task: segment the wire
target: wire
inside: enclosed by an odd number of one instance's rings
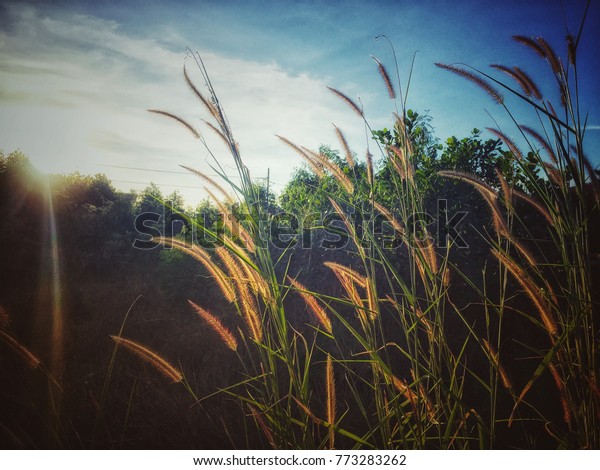
[[[143,171],[171,174],[182,174],[194,176],[192,173],[185,171],[181,171],[165,170],[126,166],[105,164],[97,164],[98,166],[103,167]],[[161,184],[155,183],[159,186],[167,186],[198,189],[203,189],[203,186],[186,186],[167,184]],[[135,184],[144,184],[149,185],[150,183],[139,182],[135,181],[116,180],[112,180],[113,182],[117,182]],[[286,184],[270,180],[270,184],[279,186],[283,186]],[[217,174],[207,174],[207,176],[214,177],[221,177]],[[238,175],[229,176],[227,177],[239,179]],[[266,179],[266,177],[256,177],[255,179]]]
[[[150,182],[131,181],[125,180],[110,180],[114,183],[115,183],[138,184],[148,186],[151,184],[154,184],[158,186],[164,186],[180,188],[193,189],[204,189],[204,187],[200,186],[188,186],[173,184],[165,184]]]
[[[145,171],[164,173],[179,174],[191,174],[190,172],[180,171],[174,171],[164,170],[152,169],[137,167],[132,167],[115,165],[103,164],[98,164],[98,166],[105,167],[117,168],[122,169],[127,169]]]

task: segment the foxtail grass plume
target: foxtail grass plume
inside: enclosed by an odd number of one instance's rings
[[[546,139],[541,136],[538,132],[531,128],[527,126],[523,125],[519,125],[520,129],[535,139],[538,144],[542,146],[548,155],[550,159],[554,165],[558,165],[558,160],[554,151],[552,147]]]
[[[324,424],[323,420],[319,418],[304,404],[297,398],[293,395],[292,398],[304,413],[316,424],[320,425]]]
[[[217,253],[227,268],[236,286],[237,294],[242,307],[241,311],[245,322],[255,341],[260,342],[263,336],[262,329],[262,324],[255,296],[251,291],[249,287],[252,283],[253,279],[247,277],[241,262],[231,255],[227,249],[223,247],[218,247]]]
[[[355,164],[354,158],[350,149],[347,141],[344,135],[340,129],[334,124],[335,131],[344,151],[347,163],[350,168],[354,168]]]
[[[38,367],[41,363],[40,359],[36,356],[18,341],[18,340],[8,333],[0,329],[0,339],[16,353],[27,363],[30,368],[34,369]]]
[[[498,104],[503,104],[504,100],[502,94],[493,87],[486,81],[480,77],[469,71],[462,68],[457,67],[440,63],[436,63],[435,65],[440,68],[444,69],[462,77],[470,81],[482,89]]]
[[[483,338],[483,343],[488,355],[491,360],[494,367],[497,371],[504,388],[512,390],[512,384],[506,371],[502,365],[499,360],[499,354],[489,342],[487,339]]]
[[[507,224],[498,204],[498,199],[496,191],[483,181],[473,175],[460,172],[450,171],[441,171],[437,173],[443,176],[458,179],[473,185],[477,189],[492,211],[492,219],[496,233],[510,241],[525,258],[531,266],[536,266],[537,262],[531,253],[513,235]],[[508,205],[511,205],[511,195],[522,195],[517,190],[509,189],[504,178],[498,170],[497,172],[501,185],[501,187]],[[435,257],[435,251],[432,252],[431,257]],[[541,206],[539,210],[544,210]]]
[[[502,172],[496,167],[495,172],[497,177],[500,183],[501,191],[504,197],[505,204],[509,207],[512,207],[513,195],[513,190],[508,184]]]
[[[469,183],[479,192],[490,208],[492,212],[492,220],[494,224],[494,229],[499,236],[503,236],[509,238],[511,237],[510,232],[501,211],[497,201],[497,194],[495,190],[482,180],[474,175],[462,172],[446,170],[437,172],[441,176],[456,179]]]
[[[492,187],[482,180],[476,176],[468,173],[458,171],[450,170],[437,171],[439,175],[445,177],[461,180],[468,183],[472,185],[477,189],[493,197],[496,197],[497,193]]]
[[[409,401],[413,410],[416,410],[416,406],[418,399],[416,394],[409,386],[405,381],[391,373],[392,372],[387,372],[380,367],[380,369],[386,378],[397,391]]]
[[[570,426],[572,422],[572,414],[571,409],[568,402],[565,384],[563,380],[560,375],[558,370],[554,364],[550,363],[548,367],[552,375],[560,397],[561,405],[563,409],[563,418],[565,422]]]
[[[350,301],[354,304],[357,314],[361,321],[363,328],[367,323],[367,319],[366,310],[362,299],[357,289],[357,285],[365,289],[367,284],[368,280],[352,269],[334,262],[325,262],[324,265],[333,271],[346,293]]]
[[[241,241],[248,253],[256,253],[256,246],[252,237],[244,227],[238,217],[234,216],[230,209],[221,202],[212,191],[207,188],[204,188],[211,199],[219,210],[222,216],[222,221],[231,236]],[[234,247],[238,246],[233,242],[233,238],[229,238],[229,242],[230,246]],[[236,247],[239,254],[243,251],[240,247]],[[223,235],[224,241],[227,237]]]
[[[188,129],[197,139],[201,139],[201,134],[193,126],[183,119],[169,112],[158,110],[153,109],[149,109],[148,112],[154,113],[168,117],[178,122]]]
[[[402,237],[405,233],[405,229],[401,224],[386,207],[381,204],[377,202],[373,202],[374,208],[378,211],[389,221],[396,232]]]
[[[183,376],[181,372],[164,359],[154,352],[146,347],[134,341],[118,336],[111,336],[111,337],[118,345],[123,347],[139,357],[145,362],[149,364],[162,374],[177,384],[183,380]]]
[[[251,333],[253,338],[256,342],[260,342],[263,338],[262,325],[257,303],[255,298],[248,286],[240,277],[233,279],[235,280],[242,306],[243,317]]]
[[[536,54],[542,58],[545,58],[545,52],[538,42],[536,42],[533,38],[529,36],[519,35],[513,35],[512,37],[515,41],[532,49]]]
[[[523,70],[519,67],[513,65],[513,70],[517,76],[517,80],[520,85],[525,87],[525,90],[529,91],[528,97],[529,95],[540,101],[544,98],[543,97],[539,88],[530,76]]]
[[[371,185],[372,186],[374,181],[373,180],[373,176],[374,172],[373,167],[373,155],[367,149],[366,158],[367,180],[370,186]]]
[[[492,128],[485,128],[490,132],[500,139],[507,145],[509,149],[513,154],[513,156],[519,160],[523,160],[523,155],[513,140],[500,131]]]
[[[366,287],[367,299],[368,311],[367,313],[370,321],[373,322],[376,320],[379,314],[379,301],[374,283],[374,281],[370,282],[367,282]]]
[[[540,37],[535,38],[521,35],[514,35],[513,39],[522,44],[530,48],[539,56],[547,61],[555,75],[559,77],[559,81],[561,90],[561,103],[565,105],[565,98],[563,86],[564,85],[564,71],[562,63],[552,48],[547,42],[546,40]],[[575,60],[575,45],[571,41],[571,45],[569,48],[569,41],[567,37],[567,41],[569,56],[569,61]],[[557,114],[553,112],[555,118]]]
[[[507,67],[499,64],[491,64],[490,66],[508,75],[512,78],[518,83],[522,90],[525,95],[529,97],[533,97],[538,100],[542,100],[542,96],[537,85],[533,81],[523,70],[516,66],[512,68]]]
[[[200,171],[184,165],[180,165],[180,167],[188,171],[201,179],[212,186],[214,188],[223,196],[225,200],[230,201],[231,198],[223,187],[212,178]]]
[[[332,334],[332,326],[329,317],[323,308],[319,304],[314,295],[308,292],[307,288],[299,282],[291,277],[287,276],[288,280],[300,295],[308,306],[314,317],[328,333]]]
[[[238,343],[232,332],[223,325],[219,319],[209,312],[190,300],[187,301],[196,312],[221,338],[227,347],[233,351],[237,351]]]
[[[224,142],[224,144],[229,148],[231,144],[226,135],[218,128],[210,122],[205,120],[201,120]]]
[[[435,417],[435,410],[433,404],[429,398],[427,392],[424,387],[422,382],[417,380],[417,377],[413,368],[411,368],[410,372],[414,383],[418,383],[418,395],[422,403],[424,403],[426,408],[427,414],[431,423],[434,424],[440,424]]]
[[[361,296],[359,293],[355,283],[348,277],[341,275],[338,278],[347,295],[349,300],[353,303],[358,317],[359,318],[364,330],[368,323],[368,319],[365,306]]]
[[[322,163],[317,163],[313,158],[308,149],[301,148],[286,138],[278,135],[275,136],[289,147],[296,152],[306,161],[317,176],[321,178],[325,175]]]
[[[545,39],[541,37],[537,37],[536,39],[544,53],[544,56],[550,65],[552,70],[556,74],[560,74],[563,68],[560,60],[550,45]]]
[[[175,238],[169,238],[161,237],[154,240],[158,243],[168,243],[174,248],[195,259],[204,265],[211,276],[216,282],[224,296],[229,302],[233,302],[235,299],[235,292],[227,277],[223,272],[214,262],[205,250],[196,245],[188,246],[187,243]]]
[[[550,180],[563,191],[567,191],[566,190],[565,182],[563,178],[563,173],[554,166],[553,164],[545,162],[541,162]]]
[[[356,228],[352,221],[351,221],[338,202],[331,197],[328,197],[329,202],[340,217],[345,226],[352,238],[355,242],[358,240],[358,236],[356,232]],[[360,256],[362,257],[366,256],[364,247],[360,243],[356,243],[356,248],[358,251]]]
[[[248,232],[238,218],[224,204],[219,201],[216,202],[217,207],[221,211],[223,224],[227,229],[231,237],[223,236],[223,241],[233,250],[240,254],[244,251],[234,240],[234,238],[241,242],[248,253],[256,253],[256,245],[252,236]],[[214,196],[208,189],[207,192],[214,201]]]
[[[318,153],[317,156],[317,161],[322,164],[324,168],[328,170],[332,175],[340,184],[347,194],[354,194],[354,187],[347,175],[343,172],[341,168],[329,160],[328,156]]]
[[[334,94],[337,96],[347,104],[356,114],[362,118],[364,118],[364,114],[357,104],[346,95],[340,91],[334,88],[328,86],[327,88]]]
[[[341,168],[330,160],[328,156],[320,152],[315,152],[304,147],[303,146],[301,155],[308,161],[311,166],[320,168],[320,171],[314,171],[322,178],[325,174],[323,170],[329,171],[333,177],[337,180],[342,187],[348,194],[352,194],[354,191],[354,186],[348,177]]]
[[[536,307],[542,320],[542,323],[551,339],[554,345],[556,335],[558,334],[558,327],[553,317],[549,302],[542,296],[540,289],[526,272],[512,259],[503,252],[493,248],[492,253],[508,270],[521,285]]]
[[[497,233],[500,233],[510,240],[518,250],[527,260],[531,266],[536,266],[537,262],[531,253],[524,247],[522,243],[515,238],[504,222],[503,217],[501,222],[494,219],[495,227]],[[514,189],[509,187],[504,176],[500,170],[496,169],[495,171],[501,186],[502,193],[504,197],[505,204],[508,208],[512,209],[513,198],[515,191]],[[504,227],[502,229],[502,223],[504,223]],[[493,202],[495,205],[495,200]],[[493,201],[488,201],[489,203]]]
[[[410,136],[410,132],[406,125],[405,119],[407,118],[399,116],[395,111],[393,115],[395,118],[394,126],[398,133],[402,138],[403,152],[404,150],[406,155],[413,155],[413,149],[411,140]]]
[[[519,190],[513,189],[514,196],[519,198],[527,202],[539,212],[546,220],[551,226],[554,225],[553,219],[547,208],[537,201],[532,197],[526,194]]]
[[[214,104],[207,99],[202,95],[194,84],[191,80],[187,72],[185,64],[183,68],[184,73],[184,77],[188,85],[203,104],[212,116],[219,122],[221,121],[220,115],[217,109]]]
[[[248,279],[248,283],[254,292],[254,293],[259,295],[267,301],[272,301],[272,295],[270,290],[269,283],[254,269],[246,263],[240,260],[240,264],[246,275],[246,279]]]
[[[383,80],[387,90],[389,96],[392,100],[396,98],[396,93],[392,82],[385,66],[375,56],[371,56],[373,60],[377,63],[378,70]]]
[[[367,283],[367,279],[363,276],[354,270],[346,266],[342,265],[338,263],[328,261],[323,263],[323,264],[334,272],[339,279],[341,276],[350,278],[353,282],[364,288],[365,288]]]
[[[248,405],[249,408],[253,417],[267,439],[271,448],[275,449],[276,447],[275,441],[273,435],[271,431],[267,425],[261,413],[260,413],[252,406]]]
[[[393,145],[390,145],[389,148],[391,151],[390,159],[394,167],[401,178],[409,180],[411,183],[414,182],[414,169],[412,165],[406,157],[406,153],[401,149]]]
[[[332,357],[328,353],[326,363],[326,390],[327,412],[327,420],[330,426],[329,433],[329,449],[335,449],[335,429],[334,429],[336,418],[336,389]]]

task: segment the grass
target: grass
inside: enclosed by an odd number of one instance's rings
[[[229,148],[242,183],[235,186],[215,162],[215,169],[234,192],[245,217],[237,219],[217,197],[214,202],[228,214],[228,232],[216,237],[222,246],[213,255],[174,239],[174,246],[201,262],[214,276],[225,298],[234,306],[241,321],[237,331],[227,329],[218,318],[191,301],[192,306],[222,340],[223,346],[235,351],[245,379],[222,391],[242,403],[270,448],[478,448],[546,446],[564,448],[599,448],[598,348],[588,224],[598,218],[600,186],[582,145],[586,124],[578,93],[576,51],[581,32],[567,38],[569,57],[563,62],[544,39],[516,35],[514,39],[531,49],[547,62],[560,90],[560,106],[553,106],[523,69],[493,64],[492,68],[515,80],[517,88],[470,66],[436,65],[479,86],[506,111],[529,148],[524,152],[502,130],[488,129],[505,143],[529,193],[512,188],[499,170],[500,192],[475,176],[453,171],[440,172],[440,176],[459,180],[475,188],[491,212],[493,231],[482,234],[492,254],[479,279],[469,277],[452,258],[452,247],[437,249],[427,225],[413,223],[426,210],[422,192],[415,180],[415,145],[404,123],[407,88],[395,118],[400,145],[379,146],[380,155],[390,166],[398,205],[387,208],[376,200],[372,154],[367,160],[367,185],[361,183],[356,161],[340,128],[335,129],[344,152],[348,172],[323,155],[279,137],[288,146],[298,153],[319,177],[333,176],[343,191],[329,200],[349,238],[358,269],[335,262],[324,263],[339,283],[344,295],[332,296],[309,289],[279,265],[287,253],[276,258],[270,250],[264,228],[270,216],[263,209],[220,102],[200,57],[194,55],[210,96],[203,97],[184,70],[186,81],[214,120],[209,125]],[[528,103],[539,117],[539,131],[519,124],[499,88]],[[383,217],[404,246],[403,267],[373,227],[377,217]],[[469,287],[478,294],[481,318],[476,322],[454,299],[455,285]],[[309,315],[300,322],[311,326],[302,328],[286,312],[290,297],[303,300]],[[549,239],[543,244],[530,233],[522,214],[534,212]],[[376,61],[389,96],[398,110],[396,89],[384,64]],[[331,89],[370,129],[364,110],[340,90]],[[514,338],[507,326],[516,317],[532,340],[527,343]],[[186,126],[197,138],[202,134],[178,116],[158,111]],[[361,227],[349,218],[350,211],[364,215]],[[201,174],[205,182],[225,194],[220,184]],[[452,324],[460,326],[461,335],[450,334]],[[511,370],[521,361],[522,372]],[[492,272],[497,285],[488,284]],[[544,392],[549,383],[555,391]]]
[[[187,306],[210,336],[214,374],[227,366],[230,382],[206,393],[207,373],[201,364],[174,364],[156,348],[122,336],[135,300],[113,339],[115,343],[99,402],[93,436],[105,432],[123,445],[135,410],[136,396],[151,389],[147,376],[135,379],[122,404],[126,415],[117,439],[108,428],[110,387],[116,380],[117,356],[135,355],[166,383],[155,391],[168,406],[188,409],[196,417],[216,397],[237,404],[244,419],[219,422],[232,444],[282,449],[379,449],[600,448],[600,395],[598,383],[598,306],[594,291],[590,231],[600,218],[600,184],[583,148],[587,119],[580,103],[576,55],[581,31],[567,37],[568,56],[562,59],[544,39],[519,35],[513,38],[546,61],[560,92],[560,104],[553,105],[523,68],[492,64],[492,70],[513,81],[507,83],[486,72],[463,65],[437,65],[475,84],[502,106],[525,144],[519,147],[506,130],[488,129],[491,134],[503,141],[525,192],[514,187],[515,180],[498,169],[499,191],[475,175],[448,169],[437,173],[464,192],[473,188],[491,222],[480,229],[479,242],[486,252],[471,269],[451,240],[437,245],[435,229],[421,220],[427,211],[426,192],[417,179],[419,147],[406,123],[411,70],[404,90],[379,60],[374,59],[395,112],[396,143],[378,144],[373,156],[369,141],[364,164],[352,153],[342,129],[334,128],[345,157],[340,165],[325,154],[279,137],[284,144],[299,154],[319,178],[332,178],[340,189],[328,195],[338,229],[350,238],[345,251],[322,258],[322,278],[310,279],[311,272],[296,272],[295,261],[306,265],[303,250],[272,248],[268,229],[272,218],[246,168],[224,110],[200,56],[193,55],[208,94],[201,93],[184,67],[184,79],[208,114],[207,128],[217,133],[230,152],[241,181],[234,184],[215,158],[212,170],[223,178],[219,182],[192,168],[186,168],[206,183],[213,202],[224,216],[222,233],[203,226],[196,227],[215,241],[214,249],[201,248],[182,237],[154,239],[194,259],[211,278],[223,304],[216,307],[190,293]],[[59,386],[40,360],[9,331],[9,316],[0,307],[0,342],[29,367],[46,373],[50,388]],[[509,106],[509,95],[528,104],[540,120],[536,129],[521,125]],[[378,156],[390,170],[389,182],[396,196],[394,204],[378,200]],[[329,89],[371,130],[365,111],[340,90]],[[172,112],[149,110],[179,123],[205,146],[201,131]],[[179,386],[190,403],[177,401],[168,399]],[[55,432],[59,435],[57,412]]]

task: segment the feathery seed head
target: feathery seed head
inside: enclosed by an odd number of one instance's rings
[[[110,337],[120,346],[124,347],[152,366],[166,377],[170,379],[175,383],[181,382],[183,380],[183,376],[181,372],[153,351],[138,343],[128,339],[111,335]]]
[[[462,68],[457,67],[440,63],[436,63],[435,65],[440,68],[447,70],[468,80],[475,84],[485,91],[496,103],[501,104],[505,101],[502,94],[493,87],[485,80],[471,72]]]
[[[24,359],[30,368],[34,369],[38,367],[41,363],[40,359],[36,356],[24,346],[15,338],[4,330],[0,329],[0,339],[15,352]]]
[[[238,343],[232,332],[224,326],[220,320],[212,314],[190,300],[187,301],[200,317],[204,319],[208,325],[212,327],[215,332],[221,337],[227,347],[233,351],[237,350]]]
[[[340,91],[334,88],[328,86],[327,88],[334,94],[344,101],[359,117],[364,118],[364,116],[363,112],[356,103],[352,100],[346,95]]]
[[[383,64],[375,57],[371,56],[377,64],[379,72],[384,82],[388,92],[389,96],[392,100],[396,98],[396,93],[393,85],[387,70]]]
[[[297,291],[303,299],[316,319],[328,333],[332,333],[332,328],[330,319],[326,312],[319,304],[315,296],[309,293],[306,287],[296,280],[289,276],[286,277],[290,283]]]
[[[150,109],[147,111],[153,113],[168,117],[178,122],[188,129],[196,138],[201,139],[201,134],[193,126],[183,119],[171,113],[165,111]]]

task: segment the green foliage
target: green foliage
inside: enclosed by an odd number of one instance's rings
[[[282,191],[279,197],[279,203],[284,211],[304,217],[310,214],[323,214],[331,209],[331,204],[328,198],[331,197],[335,199],[335,196],[340,194],[342,190],[336,179],[330,175],[320,178],[306,165],[295,170],[290,180]],[[319,148],[319,152],[324,155],[337,166],[344,170],[348,174],[347,165],[341,159],[337,150],[334,150],[324,145]]]
[[[386,149],[407,147],[411,151],[409,158],[414,168],[415,186],[421,196],[430,196],[442,189],[449,182],[438,175],[439,170],[452,170],[473,174],[495,188],[500,188],[496,170],[500,170],[508,182],[518,189],[525,189],[527,180],[519,169],[511,153],[502,149],[502,142],[498,139],[482,139],[480,129],[474,129],[469,136],[459,139],[453,136],[442,142],[435,136],[431,117],[427,114],[421,114],[409,109],[401,124],[396,123],[391,130],[386,128],[372,132],[374,138]],[[315,174],[307,165],[297,169],[279,197],[279,201],[283,210],[302,217],[314,213],[323,214],[331,211],[332,207],[329,198],[339,200],[344,192],[336,178],[329,174],[322,178]],[[326,156],[350,177],[355,187],[353,205],[361,207],[369,203],[369,194],[378,202],[387,207],[396,207],[398,200],[398,191],[403,191],[395,179],[396,171],[388,154],[381,159],[376,167],[372,192],[367,179],[366,165],[360,162],[351,170],[345,161],[340,158],[339,152],[327,146],[320,146],[320,153]]]
[[[279,196],[279,203],[284,211],[295,215],[302,219],[310,222],[313,218],[308,216],[316,214],[323,215],[332,212],[333,208],[329,199],[339,200],[344,191],[339,182],[334,176],[328,173],[321,178],[312,171],[306,164],[295,171],[291,178]],[[347,162],[340,157],[339,152],[323,144],[319,149],[319,153],[323,155],[340,169],[352,182],[356,189],[357,197],[353,203],[358,207],[366,201],[365,192],[368,196],[368,185],[366,163],[358,163],[351,169]]]
[[[386,128],[372,132],[373,138],[379,142],[386,149],[393,147],[398,149],[411,148],[410,162],[415,168],[419,188],[430,189],[435,178],[435,162],[441,146],[438,140],[434,135],[434,130],[431,124],[431,118],[427,113],[421,114],[409,109],[400,121],[396,122],[391,130]],[[387,182],[389,186],[383,185],[382,190],[394,191],[389,187],[390,173],[394,171],[387,156],[383,160],[384,166],[381,173],[380,178]]]
[[[295,171],[290,180],[286,185],[279,197],[279,203],[284,211],[296,214],[304,214],[323,211],[328,206],[325,196],[330,190],[326,187],[329,180],[320,179],[317,175],[306,167],[295,169]]]
[[[107,177],[103,174],[97,174],[94,176],[84,175],[77,172],[63,176],[55,176],[53,186],[56,188],[55,195],[61,203],[74,209],[87,205],[90,209],[107,207],[117,199],[116,191]]]
[[[134,212],[138,214],[148,212],[162,214],[163,212],[165,199],[161,190],[155,183],[152,183],[143,190],[137,195],[133,208]]]

